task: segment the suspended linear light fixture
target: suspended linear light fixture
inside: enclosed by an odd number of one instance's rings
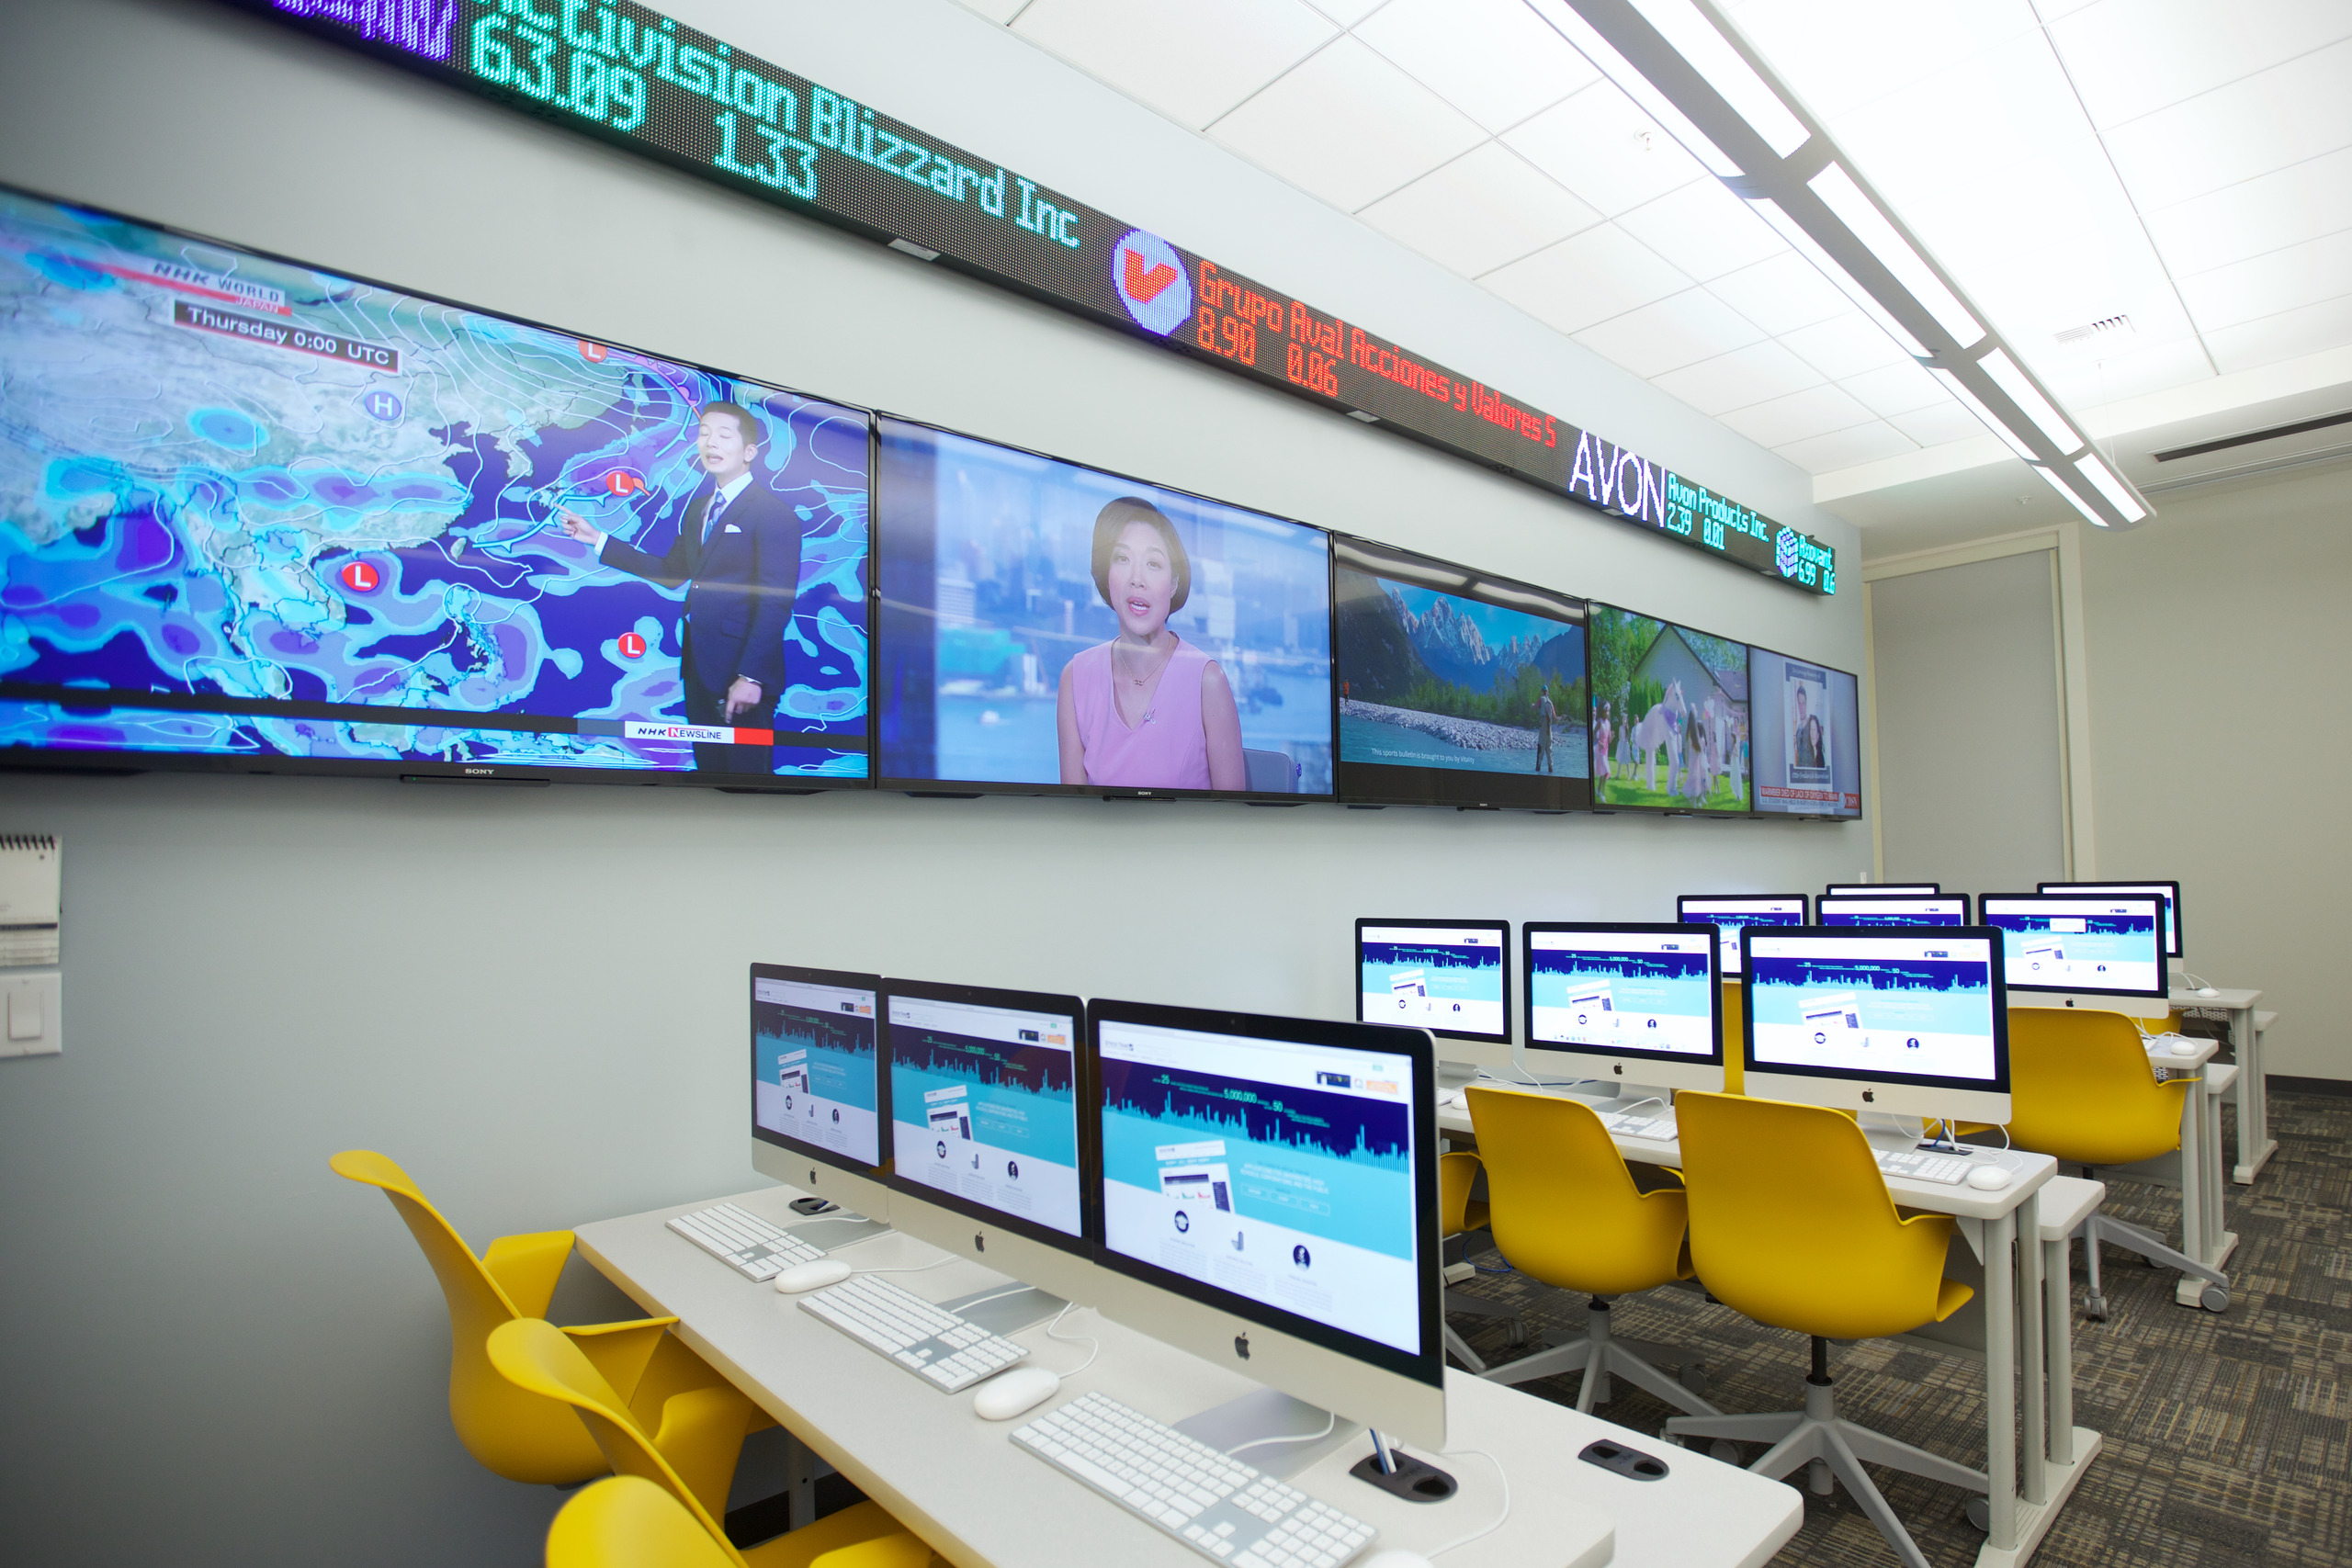
[[[2092,449],[2088,441],[1827,136],[1710,0],[1523,0],[1876,321],[2087,520],[2102,527],[2131,527],[2153,514],[2143,497]]]

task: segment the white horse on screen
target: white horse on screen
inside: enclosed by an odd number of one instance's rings
[[[1679,681],[1668,685],[1661,699],[1632,727],[1630,738],[1637,763],[1649,773],[1649,789],[1654,793],[1659,790],[1657,776],[1659,751],[1665,751],[1668,763],[1668,793],[1671,793],[1684,768],[1683,728],[1688,707]]]

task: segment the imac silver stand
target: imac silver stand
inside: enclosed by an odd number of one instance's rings
[[[1329,1412],[1275,1389],[1263,1386],[1173,1424],[1175,1429],[1275,1479],[1285,1480],[1300,1472],[1331,1450],[1350,1441],[1364,1429],[1360,1424],[1339,1422]]]
[[[1436,1083],[1440,1090],[1463,1089],[1478,1077],[1481,1069],[1477,1065],[1457,1061],[1440,1055],[1436,1062]]]
[[[988,1332],[1005,1337],[1050,1319],[1069,1305],[1065,1299],[1033,1286],[1017,1282],[1012,1285],[996,1287],[938,1303],[939,1309],[955,1314]]]
[[[829,1252],[888,1233],[892,1227],[887,1224],[843,1210],[833,1214],[793,1224],[786,1228],[797,1238]]]

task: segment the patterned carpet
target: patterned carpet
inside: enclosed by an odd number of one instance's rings
[[[2083,1318],[2084,1259],[2075,1248],[2075,1424],[2102,1432],[2106,1445],[2032,1561],[2043,1568],[2209,1568],[2242,1564],[2339,1565],[2352,1561],[2352,1263],[2345,1249],[2352,1195],[2352,1098],[2272,1092],[2270,1117],[2278,1150],[2253,1187],[2228,1187],[2225,1224],[2242,1237],[2230,1265],[2233,1304],[2219,1315],[2173,1304],[2173,1277],[2110,1247],[2101,1265],[2112,1316],[2103,1324]],[[1984,1464],[1982,1371],[1966,1362],[1883,1342],[1863,1342],[1832,1353],[1841,1407],[1853,1419],[1975,1467]],[[1756,1325],[1691,1292],[1667,1290],[1620,1302],[1612,1318],[1618,1335],[1695,1348],[1713,1378],[1710,1397],[1726,1411],[1782,1411],[1801,1406],[1807,1345],[1800,1336]],[[1879,1470],[1874,1476],[1935,1568],[1972,1564],[1985,1538],[1966,1521],[1960,1491]],[[1882,1568],[1894,1554],[1843,1491],[1828,1499],[1808,1496],[1806,1522],[1776,1563]],[[1521,1307],[1533,1342],[1564,1342],[1581,1331],[1584,1303],[1508,1273],[1484,1273],[1459,1289]],[[2177,1234],[2177,1194],[2159,1186],[2110,1184],[2108,1211],[2163,1233]],[[1596,1413],[1644,1433],[1656,1433],[1672,1410],[1617,1379],[1614,1399]],[[1491,1365],[1515,1358],[1502,1324],[1460,1315],[1452,1324]],[[1574,1374],[1526,1385],[1530,1393],[1573,1404]],[[1474,1260],[1497,1268],[1491,1250]]]

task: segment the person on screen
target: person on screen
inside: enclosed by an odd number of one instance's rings
[[[1119,635],[1072,658],[1061,672],[1057,700],[1060,783],[1076,785],[1240,791],[1248,785],[1238,708],[1228,680],[1214,659],[1169,630],[1165,622],[1186,603],[1191,584],[1190,558],[1172,522],[1148,501],[1130,496],[1113,500],[1098,513],[1091,552],[1097,591],[1118,618]]]
[[[1547,770],[1557,773],[1553,758],[1553,728],[1557,715],[1548,685],[1540,688],[1536,706],[1536,754],[1534,771],[1543,772]]]
[[[686,720],[692,725],[766,728],[785,682],[785,642],[797,589],[801,538],[797,518],[780,498],[757,483],[752,468],[764,444],[763,428],[749,409],[731,401],[712,401],[701,408],[696,457],[707,477],[687,504],[675,542],[660,557],[612,537],[567,509],[557,513],[567,536],[594,547],[601,563],[666,586],[688,585],[681,637]],[[773,764],[769,749],[696,743],[695,750],[698,770],[769,773]]]
[[[1611,776],[1611,748],[1613,737],[1611,704],[1603,699],[1594,720],[1593,749],[1594,765],[1597,773],[1593,786],[1597,790],[1605,788]]]

